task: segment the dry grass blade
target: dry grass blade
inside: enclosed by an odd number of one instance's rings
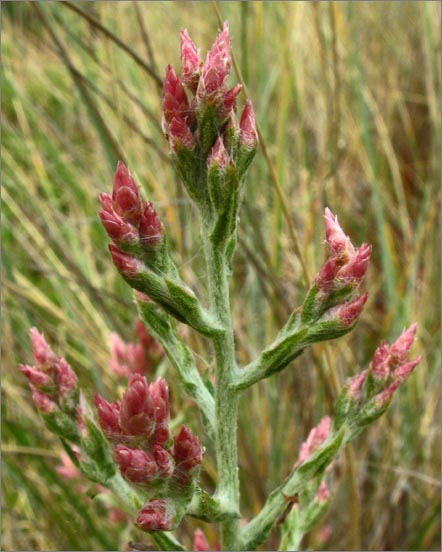
[[[105,35],[109,39],[120,47],[124,51],[141,67],[145,70],[154,81],[157,87],[161,89],[162,85],[162,80],[151,66],[145,63],[140,56],[108,29],[102,25],[99,21],[70,1],[67,1],[62,4],[79,15],[89,23],[93,27]]]

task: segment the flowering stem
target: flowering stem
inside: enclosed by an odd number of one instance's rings
[[[216,452],[219,480],[216,494],[223,510],[235,517],[222,523],[222,549],[233,550],[238,549],[237,539],[239,532],[239,485],[237,451],[237,422],[238,394],[231,386],[236,368],[234,339],[229,300],[228,271],[227,262],[224,249],[215,245],[210,239],[209,221],[205,220],[203,226],[204,247],[208,277],[210,301],[212,309],[222,330],[212,337],[216,360],[216,381],[215,404],[216,428]]]

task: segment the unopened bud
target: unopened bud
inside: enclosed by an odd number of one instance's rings
[[[414,369],[420,362],[422,357],[420,356],[413,360],[403,364],[394,370],[392,376],[393,374],[394,379],[401,383],[405,381],[410,375]]]
[[[187,96],[183,86],[180,80],[173,69],[172,65],[168,65],[166,69],[166,74],[163,85],[163,110],[165,122],[170,123],[176,116],[184,118],[188,114],[189,106]]]
[[[186,480],[186,474],[192,471],[202,464],[203,449],[197,436],[193,435],[192,431],[187,426],[183,425],[178,434],[174,438],[174,443],[173,454],[176,464],[175,471],[178,479]]]
[[[229,156],[224,144],[223,137],[219,135],[214,145],[209,154],[207,161],[209,171],[213,167],[217,167],[221,170],[225,170],[229,162]]]
[[[131,255],[124,252],[113,244],[109,244],[108,248],[111,254],[113,262],[120,273],[124,276],[130,279],[135,277],[139,274],[140,270],[140,262],[135,258]]]
[[[118,402],[112,404],[107,401],[96,392],[94,399],[101,427],[110,440],[117,438],[121,433],[119,422],[120,407],[120,403]]]
[[[372,374],[375,380],[386,380],[390,373],[390,348],[386,342],[382,341],[378,348],[375,351],[371,365]]]
[[[175,509],[171,503],[164,499],[151,499],[140,511],[137,518],[137,525],[142,529],[148,531],[166,531],[171,529],[173,518],[175,514]]]
[[[155,422],[156,420],[154,439],[155,443],[162,445],[167,442],[169,435],[168,425],[169,413],[169,402],[168,387],[164,378],[160,378],[155,382],[149,385],[149,389],[155,408]]]
[[[57,381],[59,394],[62,400],[69,400],[74,394],[78,388],[78,379],[76,375],[70,366],[64,358],[61,358],[58,365]]]
[[[184,84],[194,93],[196,92],[203,62],[200,56],[200,50],[196,48],[186,29],[185,29],[180,32],[181,38],[181,52],[182,76]]]
[[[208,53],[207,57],[202,69],[202,74],[199,83],[197,93],[198,96],[209,96],[221,90],[224,86],[230,71],[231,66],[229,29],[227,21],[225,22],[222,31],[217,37],[212,47]]]
[[[129,223],[121,216],[114,211],[110,194],[101,193],[99,197],[102,206],[102,210],[99,213],[100,218],[105,229],[108,235],[116,244],[125,243],[129,244],[137,242],[138,237],[136,229],[133,224]]]
[[[256,148],[258,140],[258,136],[256,127],[256,123],[253,109],[252,104],[248,99],[243,111],[240,122],[240,132],[239,141],[242,146],[246,148],[251,150]]]
[[[59,408],[56,402],[55,402],[44,393],[39,390],[31,385],[32,395],[33,400],[38,410],[44,415],[48,415],[60,412]]]
[[[58,358],[46,342],[43,334],[40,334],[36,328],[31,328],[29,333],[32,345],[34,357],[37,364],[43,368],[47,368],[49,369],[57,362]]]
[[[136,483],[142,483],[151,481],[157,477],[158,469],[157,463],[151,454],[141,449],[131,449],[121,444],[119,444],[115,449],[115,456],[116,460],[119,465],[121,473],[127,480]]]
[[[371,254],[371,246],[364,244],[355,250],[355,254],[351,256],[347,263],[340,269],[337,275],[338,279],[345,282],[354,282],[357,286],[363,278],[367,270]]]
[[[368,293],[364,293],[353,301],[343,303],[334,308],[329,312],[333,311],[333,317],[338,317],[340,321],[344,327],[349,327],[354,324],[361,313],[366,302],[368,297]]]
[[[399,337],[391,346],[390,350],[392,358],[394,365],[404,363],[407,357],[415,338],[417,326],[417,324],[415,323],[402,333]]]
[[[231,112],[236,112],[236,100],[238,95],[242,89],[242,84],[238,84],[232,88],[228,90],[223,94],[220,112],[223,120],[227,118]]]
[[[393,395],[399,386],[401,382],[399,380],[395,380],[383,391],[376,395],[373,402],[376,404],[377,409],[383,409],[391,400]]]
[[[299,455],[295,467],[306,461],[321,444],[329,437],[331,428],[331,418],[328,416],[324,416],[318,425],[311,430],[308,436],[306,441],[302,443]]]
[[[128,168],[119,160],[114,177],[112,197],[113,203],[113,207],[117,213],[125,220],[133,224],[137,224],[141,214],[142,204],[138,188]]]
[[[155,445],[154,448],[153,454],[158,467],[158,477],[166,479],[172,475],[174,466],[173,467],[173,462],[168,452],[159,445]]]
[[[133,374],[130,378],[128,385],[121,402],[120,421],[120,427],[130,435],[142,435],[147,438],[151,436],[155,427],[155,407],[149,391],[149,387],[145,378],[139,374]]]
[[[44,387],[49,387],[53,385],[53,381],[51,377],[46,373],[40,370],[35,367],[33,367],[26,365],[19,365],[20,369],[27,378],[32,385],[37,388]]]
[[[163,226],[159,217],[151,202],[146,202],[139,224],[139,236],[142,244],[145,249],[153,246],[157,246],[162,243],[164,233]]]
[[[177,152],[180,147],[188,150],[192,149],[195,145],[195,139],[186,121],[183,117],[177,115],[173,117],[170,123],[169,130],[169,139],[173,150]]]
[[[334,254],[350,253],[354,253],[354,248],[348,236],[344,232],[339,224],[336,216],[331,212],[329,208],[325,208],[326,242]]]
[[[348,386],[347,390],[349,394],[354,400],[359,401],[361,397],[361,393],[368,374],[368,370],[366,369],[349,380]]]
[[[337,273],[339,269],[339,265],[336,257],[330,257],[315,277],[313,283],[318,286],[319,290],[325,293],[330,291],[333,287],[334,281]]]

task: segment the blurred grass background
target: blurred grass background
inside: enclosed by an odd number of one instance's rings
[[[3,337],[2,418],[3,550],[123,550],[131,540],[147,542],[149,538],[124,523],[110,522],[99,500],[84,501],[92,489],[79,493],[56,472],[61,448],[37,417],[25,379],[16,364],[31,361],[28,327],[36,325],[75,368],[85,388],[98,390],[114,401],[119,391],[107,365],[110,331],[133,341],[135,311],[129,288],[118,275],[106,250],[108,241],[97,216],[99,191],[110,191],[117,158],[125,161],[162,215],[186,282],[205,297],[204,270],[196,217],[169,160],[160,127],[161,78],[167,62],[179,67],[179,30],[185,27],[204,54],[216,37],[220,17],[230,22],[234,55],[254,105],[264,140],[249,174],[232,280],[232,297],[239,361],[244,364],[269,342],[305,292],[305,273],[312,277],[325,259],[323,209],[328,204],[357,245],[368,240],[373,246],[373,258],[365,285],[370,298],[357,329],[350,335],[302,355],[288,370],[245,393],[239,430],[243,512],[248,518],[258,512],[267,494],[284,478],[297,456],[299,446],[322,415],[333,413],[333,402],[344,379],[366,367],[380,339],[394,339],[412,320],[418,322],[418,341],[413,351],[424,359],[384,417],[360,436],[351,449],[339,457],[333,472],[333,501],[325,521],[304,540],[304,547],[328,550],[440,550],[440,271],[440,4],[416,2],[325,2],[156,2],[2,3],[2,149]],[[184,408],[187,421],[197,429],[199,422],[193,407],[176,387],[171,367],[167,367],[176,414]],[[202,371],[212,362],[205,340],[187,332]],[[210,443],[203,478],[210,487],[215,476]],[[195,522],[186,520],[177,532],[189,547]],[[279,536],[276,530],[264,548],[277,549]],[[331,526],[330,538],[321,541],[323,526]],[[213,528],[205,527],[213,543],[217,537]]]

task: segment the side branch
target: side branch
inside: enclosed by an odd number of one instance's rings
[[[138,298],[137,303],[141,318],[148,328],[152,335],[164,348],[169,359],[175,368],[181,383],[188,395],[194,399],[200,409],[206,429],[210,437],[213,438],[215,433],[215,406],[214,399],[205,385],[196,367],[192,352],[188,346],[180,339],[172,322],[168,315],[160,310],[154,303]]]
[[[299,313],[295,313],[278,335],[274,342],[265,349],[258,358],[250,363],[244,368],[237,371],[232,384],[233,388],[238,391],[245,389],[257,382],[268,377],[284,369],[292,361],[303,352],[306,347],[317,342],[338,338],[352,330],[354,323],[349,326],[338,319],[321,319],[312,324],[303,324]]]
[[[283,513],[287,506],[287,496],[292,496],[304,490],[312,479],[323,473],[345,442],[344,439],[346,433],[346,429],[344,425],[339,431],[335,431],[311,456],[311,457],[298,468],[290,474],[288,478],[276,489],[270,494],[265,504],[260,513],[246,525],[242,532],[241,539],[241,550],[253,550],[260,544],[264,542]]]

